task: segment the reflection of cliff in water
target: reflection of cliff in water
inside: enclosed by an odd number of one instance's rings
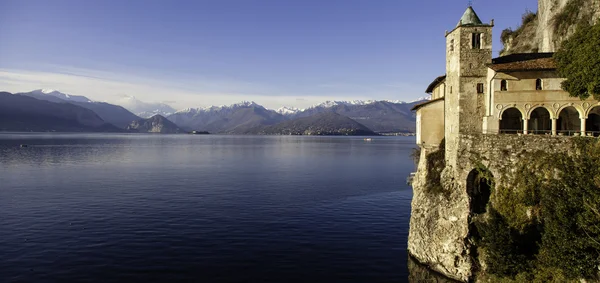
[[[430,269],[426,266],[421,264],[410,256],[408,258],[408,264],[409,276],[408,281],[412,283],[428,282],[435,283],[455,283],[460,282],[448,278]]]

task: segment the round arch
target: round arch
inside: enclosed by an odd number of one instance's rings
[[[511,107],[503,110],[500,115],[499,127],[500,133],[513,134],[521,133],[523,130],[523,119],[524,115],[523,115],[522,111],[515,107]]]
[[[516,106],[508,106],[504,108],[501,109],[498,113],[498,119],[502,120],[503,115],[505,112],[506,111],[510,109],[514,109],[518,110],[521,114],[522,117],[526,117],[526,111],[522,110],[522,109],[515,105]]]
[[[585,115],[586,120],[587,119],[589,115],[590,114],[599,110],[597,110],[598,108],[596,107],[600,107],[600,103],[598,103],[596,104],[591,106],[586,110],[588,111],[584,111]]]
[[[550,119],[555,119],[556,117],[556,112],[551,107],[544,105],[534,105],[536,106],[532,106],[527,113],[526,117],[528,118],[526,119],[531,119],[531,116],[533,112],[540,108],[546,109],[550,116]]]
[[[586,132],[590,133],[594,136],[600,136],[600,105],[597,105],[589,108],[587,115],[586,124]]]
[[[528,122],[528,132],[534,134],[548,134],[552,132],[552,112],[543,106],[538,106],[533,108],[529,111]]]
[[[557,131],[562,134],[569,135],[573,135],[581,131],[581,120],[582,114],[580,110],[573,106],[569,105],[561,108],[558,112],[557,127]]]

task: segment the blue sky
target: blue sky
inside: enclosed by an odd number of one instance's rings
[[[228,104],[246,100],[253,100],[268,107],[291,106],[304,107],[327,100],[381,99],[410,100],[424,96],[424,89],[433,78],[444,73],[444,31],[454,28],[469,1],[447,0],[412,1],[394,0],[91,0],[0,0],[0,89],[15,92],[43,88],[51,88],[104,101],[115,101],[123,95],[133,95],[144,101],[166,101],[178,108]],[[473,7],[485,23],[495,18],[494,39],[494,56],[501,48],[499,36],[504,28],[515,27],[526,10],[537,10],[537,1],[532,0],[474,1]]]

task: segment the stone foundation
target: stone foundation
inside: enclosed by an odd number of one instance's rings
[[[471,197],[468,192],[468,176],[478,168],[486,168],[492,175],[496,184],[506,182],[515,170],[514,165],[527,152],[534,152],[542,150],[546,152],[568,152],[572,147],[572,137],[532,135],[521,136],[513,135],[479,135],[460,135],[459,147],[457,151],[446,152],[446,159],[456,159],[456,167],[447,166],[443,169],[440,180],[442,191],[432,191],[427,188],[428,182],[432,182],[434,176],[428,176],[427,156],[438,149],[432,148],[422,148],[417,172],[413,181],[413,195],[408,248],[409,252],[416,260],[449,277],[464,282],[471,280],[477,272],[476,267],[485,265],[477,256],[470,241],[469,224],[473,214],[470,207]],[[447,156],[453,152],[452,156]]]

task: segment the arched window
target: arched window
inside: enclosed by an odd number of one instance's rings
[[[537,107],[531,112],[530,117],[528,121],[528,129],[529,133],[534,134],[547,134],[551,133],[552,123],[550,113],[546,108],[542,107]]]
[[[593,107],[588,115],[588,117],[586,120],[586,131],[590,132],[595,136],[599,136],[600,134],[600,106],[595,106],[597,107]]]
[[[507,80],[501,80],[501,82],[500,87],[501,91],[507,91]]]
[[[536,90],[542,90],[543,88],[543,84],[542,79],[538,78],[537,80],[536,78]]]
[[[578,110],[572,106],[568,106],[560,111],[558,120],[557,121],[557,129],[559,134],[568,135],[573,135],[579,133],[581,129],[581,121]]]
[[[500,123],[500,133],[515,134],[522,133],[523,127],[523,118],[521,113],[518,109],[513,107],[505,110],[502,115]]]

